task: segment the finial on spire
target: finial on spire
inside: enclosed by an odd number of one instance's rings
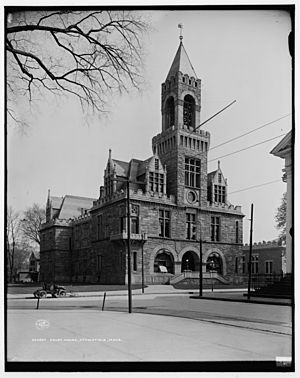
[[[183,39],[183,32],[182,34],[183,29],[183,25],[181,22],[179,25],[178,23],[178,27],[180,30],[180,35],[179,38],[181,42]]]

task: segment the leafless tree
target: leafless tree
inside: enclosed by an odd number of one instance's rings
[[[15,212],[12,207],[9,207],[7,213],[7,217],[6,238],[7,260],[8,265],[9,277],[8,277],[10,282],[13,282],[14,275],[15,261],[15,255],[18,241],[20,240],[20,218],[19,213]]]
[[[40,237],[39,232],[41,224],[45,219],[45,209],[39,206],[39,205],[35,203],[32,207],[28,208],[24,213],[24,217],[21,222],[20,226],[23,234],[23,237],[30,243],[32,242],[39,247],[40,243]]]
[[[281,203],[279,207],[277,209],[275,216],[276,228],[280,231],[279,238],[280,240],[285,241],[286,241],[286,219],[287,199],[287,193],[285,192],[282,197]]]
[[[132,10],[120,11],[100,10],[94,11],[60,10],[18,11],[7,13],[6,22],[7,82],[8,114],[14,121],[18,118],[12,105],[22,96],[27,96],[30,102],[41,100],[41,96],[47,92],[54,94],[69,94],[79,99],[84,110],[103,112],[107,110],[109,98],[116,91],[120,92],[127,91],[130,85],[137,88],[142,82],[142,51],[141,42],[143,34],[149,27],[145,17]]]

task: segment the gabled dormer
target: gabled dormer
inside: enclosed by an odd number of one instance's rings
[[[156,155],[155,155],[150,159],[149,164],[147,170],[147,181],[146,190],[152,192],[154,192],[162,194],[166,194],[166,169],[161,162],[158,156]]]
[[[208,173],[208,181],[207,179],[208,187],[208,201],[211,203],[226,204],[227,202],[227,180],[224,176],[220,167],[220,161],[218,161],[218,167],[215,171]]]
[[[158,155],[156,154],[148,159],[140,163],[139,168],[137,173],[137,177],[139,182],[145,182],[145,191],[148,192],[163,194],[166,194],[166,169],[163,165]]]

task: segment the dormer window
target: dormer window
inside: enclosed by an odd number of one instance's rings
[[[163,193],[164,189],[164,174],[163,174],[156,172],[149,172],[149,190],[153,192]]]
[[[111,175],[107,175],[109,176],[105,177],[105,193],[107,196],[111,196],[113,193],[113,177]]]
[[[158,170],[159,168],[159,160],[157,159],[155,159],[155,170]]]
[[[221,184],[222,182],[222,174],[220,173],[218,173],[218,183]]]
[[[218,203],[225,203],[226,194],[226,190],[225,186],[219,185],[214,185],[214,201]]]

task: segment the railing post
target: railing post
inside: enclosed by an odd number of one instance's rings
[[[102,306],[102,312],[104,309],[106,296],[106,291],[104,294]]]

